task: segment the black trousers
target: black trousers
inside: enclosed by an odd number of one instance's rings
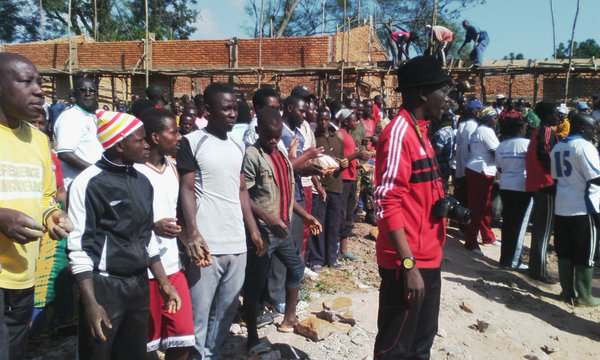
[[[507,190],[500,190],[503,205],[502,216],[503,220],[501,229],[502,235],[500,265],[508,267],[518,267],[521,262],[521,257],[523,240],[529,221],[531,211],[532,197],[531,193],[527,192]]]
[[[537,279],[547,277],[547,251],[548,243],[553,231],[555,218],[554,212],[555,206],[555,194],[546,187],[537,192],[533,193],[534,203],[534,208],[530,255],[529,266],[529,275],[533,278]]]
[[[387,359],[401,360],[406,359],[429,359],[431,347],[438,328],[441,285],[441,269],[419,269],[425,285],[425,298],[419,302],[409,302],[404,298],[405,278],[405,272],[399,269],[395,270],[384,269],[380,267],[379,271],[382,279],[380,289],[378,319],[378,333],[375,340],[374,359],[380,360]]]
[[[29,332],[29,323],[31,319],[33,311],[34,295],[34,287],[24,289],[0,289],[0,306],[2,306],[0,313],[0,360],[13,360],[23,359],[25,354]]]
[[[356,209],[357,203],[356,192],[357,194],[357,181],[347,180],[343,180],[343,190],[341,200],[341,210],[340,233],[340,238],[345,238],[349,237],[353,230],[354,226],[354,210]]]
[[[93,283],[96,300],[105,310],[112,325],[112,330],[103,326],[103,332],[107,339],[105,342],[98,342],[90,335],[85,319],[85,310],[80,303],[80,309],[78,339],[78,352],[80,360],[104,360],[108,359],[115,360],[121,359],[126,360],[145,359],[148,329],[149,309],[149,286],[147,272],[143,271],[140,275],[125,278],[107,277],[96,274],[93,275]]]

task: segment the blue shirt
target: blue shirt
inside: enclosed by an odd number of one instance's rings
[[[296,153],[296,157],[300,156],[303,152],[304,145],[305,139],[297,126],[293,131],[283,122],[283,126],[281,140],[284,145],[286,150],[289,151],[292,141],[296,138],[300,139],[299,140]],[[303,187],[301,185],[301,176],[294,170],[294,176],[295,182],[298,186],[295,186],[295,201],[303,201],[304,199]]]

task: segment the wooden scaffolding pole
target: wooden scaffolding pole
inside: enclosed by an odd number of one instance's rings
[[[580,0],[577,0],[577,4],[575,16],[572,29],[570,48],[569,55],[569,60],[566,78],[565,87],[565,91],[564,102],[566,103],[568,98],[569,84],[570,77],[572,66],[573,55],[574,47],[574,39],[577,21],[580,7]]]

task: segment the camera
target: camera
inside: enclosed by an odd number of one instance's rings
[[[459,224],[469,224],[471,221],[472,215],[471,211],[467,208],[460,205],[459,201],[455,198],[451,196],[446,196],[446,197],[439,199],[434,205],[432,210],[435,215],[441,218],[447,218],[451,220],[455,221]]]

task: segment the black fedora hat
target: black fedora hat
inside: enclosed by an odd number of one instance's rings
[[[451,76],[444,70],[442,68],[436,58],[432,56],[418,56],[411,59],[397,69],[398,83],[399,84],[395,91],[402,91],[411,88],[422,86],[449,83],[452,81]]]

